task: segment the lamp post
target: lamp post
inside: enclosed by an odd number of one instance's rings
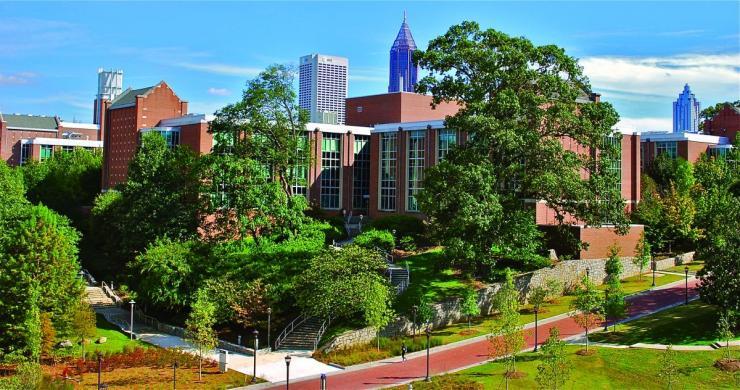
[[[326,390],[327,388],[327,375],[324,373],[322,373],[320,377],[320,390]]]
[[[415,341],[416,331],[416,316],[418,309],[418,305],[413,305],[412,309],[413,319],[412,327],[413,329],[413,335],[412,337]]]
[[[538,311],[539,311],[538,307],[534,307],[533,310],[534,310],[535,318],[535,335],[534,348],[534,352],[538,352]]]
[[[130,302],[130,339],[133,340],[134,330],[134,307],[135,301],[132,299]]]
[[[427,326],[426,331],[426,341],[427,341],[426,345],[427,349],[426,362],[426,382],[430,382],[431,381],[430,374],[430,340],[431,330],[429,326]]]
[[[252,383],[256,383],[256,364],[257,360],[258,344],[258,337],[259,333],[256,329],[252,331],[254,338],[254,344],[253,365],[253,374]]]
[[[586,269],[586,273],[587,279],[591,280],[590,279],[590,267],[587,267]]]
[[[176,370],[178,367],[178,363],[176,360],[173,364],[173,390],[176,389]]]
[[[291,356],[290,355],[286,355],[285,359],[286,367],[286,390],[289,389],[289,369],[291,358]]]
[[[688,304],[688,274],[689,270],[688,266],[685,266],[684,270],[685,272],[685,304]]]
[[[271,315],[272,311],[271,307],[268,307],[267,310],[268,319],[267,330],[267,344],[270,351],[272,350],[271,343],[270,335],[271,331]]]
[[[609,292],[608,287],[605,291],[604,313],[605,314],[604,327],[604,331],[608,331],[608,318],[609,298]]]
[[[98,389],[101,389],[101,373],[102,359],[102,355],[99,351],[97,354],[98,368]]]
[[[655,277],[657,265],[654,259],[650,262],[652,262],[652,287],[654,287],[656,286],[655,281]]]

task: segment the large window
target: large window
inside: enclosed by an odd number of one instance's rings
[[[665,153],[670,157],[674,159],[677,157],[677,145],[675,141],[664,141],[662,142],[656,142],[656,156]]]
[[[354,155],[353,178],[353,196],[352,205],[354,209],[363,210],[367,210],[369,201],[370,158],[370,149],[369,136],[355,135],[354,142]]]
[[[422,188],[423,173],[424,169],[425,147],[425,138],[426,132],[423,130],[409,132],[409,140],[407,156],[408,177],[407,184],[407,211],[419,211],[419,208],[416,196]]]
[[[30,143],[23,143],[22,145],[21,143],[21,148],[20,163],[21,165],[27,162],[30,157],[31,159],[32,153],[32,144]]]
[[[73,152],[75,147],[73,146],[66,146],[66,145],[61,147],[61,151],[66,153]]]
[[[341,134],[323,133],[322,139],[321,173],[320,178],[321,188],[320,199],[321,207],[325,209],[339,209],[340,205],[341,166]]]
[[[40,152],[39,159],[40,161],[44,161],[52,157],[53,153],[53,146],[51,145],[40,145]]]
[[[621,162],[621,137],[617,135],[618,136],[609,136],[605,137],[604,141],[606,145],[611,145],[617,150],[617,154],[616,158],[610,158],[609,160],[607,169],[616,175],[619,181],[615,184],[616,190],[621,190],[621,181],[622,177]]]
[[[380,152],[381,156],[380,163],[380,210],[387,211],[394,211],[396,208],[396,187],[397,153],[397,133],[381,133],[380,142]]]
[[[441,129],[438,133],[437,161],[439,162],[443,161],[451,148],[453,146],[457,144],[457,132],[454,130],[445,129]]]
[[[297,162],[291,172],[292,191],[294,195],[301,195],[305,197],[308,195],[307,187],[308,177],[308,165],[304,158]],[[298,148],[299,153],[305,152],[305,151],[308,146],[308,138],[305,134],[300,137]]]

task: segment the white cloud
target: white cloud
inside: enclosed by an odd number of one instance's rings
[[[224,88],[221,88],[210,87],[207,91],[209,94],[219,96],[227,96],[231,93],[228,89]]]
[[[595,90],[603,89],[625,94],[674,97],[680,93],[684,84],[688,82],[699,97],[704,96],[734,98],[740,93],[740,54],[726,54],[710,55],[688,54],[668,57],[586,57],[580,61]]]
[[[0,73],[0,85],[19,85],[28,84],[32,79],[36,77],[36,74],[29,72],[20,72],[12,74],[4,74]]]
[[[87,40],[79,26],[63,21],[29,18],[5,18],[0,20],[0,52],[11,55],[20,54],[37,53],[46,50],[56,49]]]
[[[184,62],[176,65],[185,68],[210,73],[234,76],[240,76],[253,77],[257,75],[264,69],[252,67],[246,67],[226,64],[214,63],[205,63],[201,64]]]
[[[625,117],[620,119],[620,120],[614,127],[623,131],[639,132],[650,131],[672,131],[672,118],[631,118]]]

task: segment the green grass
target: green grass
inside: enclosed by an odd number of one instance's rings
[[[410,278],[411,282],[407,290],[399,296],[395,303],[395,308],[398,313],[409,313],[412,306],[418,303],[423,295],[428,297],[433,302],[439,302],[449,298],[462,296],[472,283],[472,280],[466,278],[453,269],[439,269],[435,266],[442,263],[442,249],[437,248],[399,260],[396,263],[404,267],[407,262],[410,272]]]
[[[118,353],[123,352],[124,346],[137,347],[143,347],[145,348],[151,345],[138,340],[130,340],[130,336],[120,331],[118,327],[106,321],[102,315],[96,313],[96,334],[90,343],[85,346],[85,352]],[[56,350],[57,356],[81,356],[81,347],[79,344],[79,338],[70,338],[74,345],[69,348]],[[107,337],[106,343],[102,344],[94,343],[101,337]]]
[[[660,357],[663,351],[632,349],[593,348],[598,352],[590,356],[579,356],[574,353],[582,347],[568,346],[567,355],[572,367],[570,379],[563,389],[664,389],[668,387],[664,379],[658,376]],[[679,371],[676,388],[687,389],[727,389],[736,388],[737,383],[732,373],[721,371],[712,366],[715,360],[721,358],[721,351],[679,352],[676,355]],[[450,382],[452,377],[462,382],[473,381],[483,384],[485,389],[504,389],[506,386],[503,375],[506,366],[500,362],[491,362],[455,373],[434,378],[434,381],[445,381]],[[509,389],[533,389],[538,387],[536,381],[537,367],[540,363],[540,355],[535,353],[522,353],[517,357],[517,370],[526,373],[525,378],[509,380]],[[451,389],[455,387],[426,387],[421,383],[414,383],[414,389]]]
[[[717,307],[696,301],[644,317],[640,319],[623,324],[617,327],[617,331],[595,333],[589,337],[591,341],[629,345],[637,343],[647,343],[685,345],[707,345],[717,341],[716,329],[719,313]]]
[[[313,354],[314,359],[327,363],[334,363],[345,367],[362,363],[379,360],[400,355],[402,344],[406,345],[409,353],[422,350],[426,348],[426,337],[416,336],[418,337],[394,338],[381,337],[378,350],[377,339],[369,344],[352,347],[348,349],[333,351],[329,353],[325,353],[318,351]],[[437,337],[431,337],[429,346],[434,347],[441,345],[442,341]]]
[[[663,271],[683,273],[685,272],[684,270],[687,265],[689,269],[689,273],[695,273],[702,269],[704,266],[704,262],[702,261],[694,261],[686,265],[682,265],[676,266],[663,270]]]

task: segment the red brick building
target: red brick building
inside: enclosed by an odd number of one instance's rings
[[[207,132],[208,125],[204,115],[188,115],[188,103],[180,99],[165,82],[161,82],[153,86],[140,89],[128,89],[112,101],[103,101],[104,109],[102,119],[104,136],[103,189],[109,189],[126,180],[129,164],[137,150],[142,132],[156,131],[162,134],[172,146],[179,144],[189,145],[194,151],[201,153],[211,152],[212,138]]]
[[[350,98],[346,98],[346,124],[356,126],[373,126],[377,124],[421,121],[443,119],[447,116],[456,114],[460,107],[457,103],[443,102],[432,108],[432,96],[406,92],[391,93]]]
[[[670,157],[675,158],[680,157],[694,164],[703,153],[714,153],[714,152],[730,146],[729,140],[725,137],[704,134],[690,133],[645,132],[641,134],[640,151],[641,170],[647,169],[658,154],[666,153]]]
[[[97,125],[84,123],[65,122],[56,116],[42,116],[0,113],[0,158],[10,165],[20,165],[29,160],[44,160],[52,156],[55,152],[72,150],[76,147],[81,147],[89,149],[98,149],[102,147],[101,134]]]
[[[704,133],[715,136],[726,137],[733,144],[740,129],[740,107],[735,107],[728,104],[723,107],[714,117],[705,121],[703,126]]]

